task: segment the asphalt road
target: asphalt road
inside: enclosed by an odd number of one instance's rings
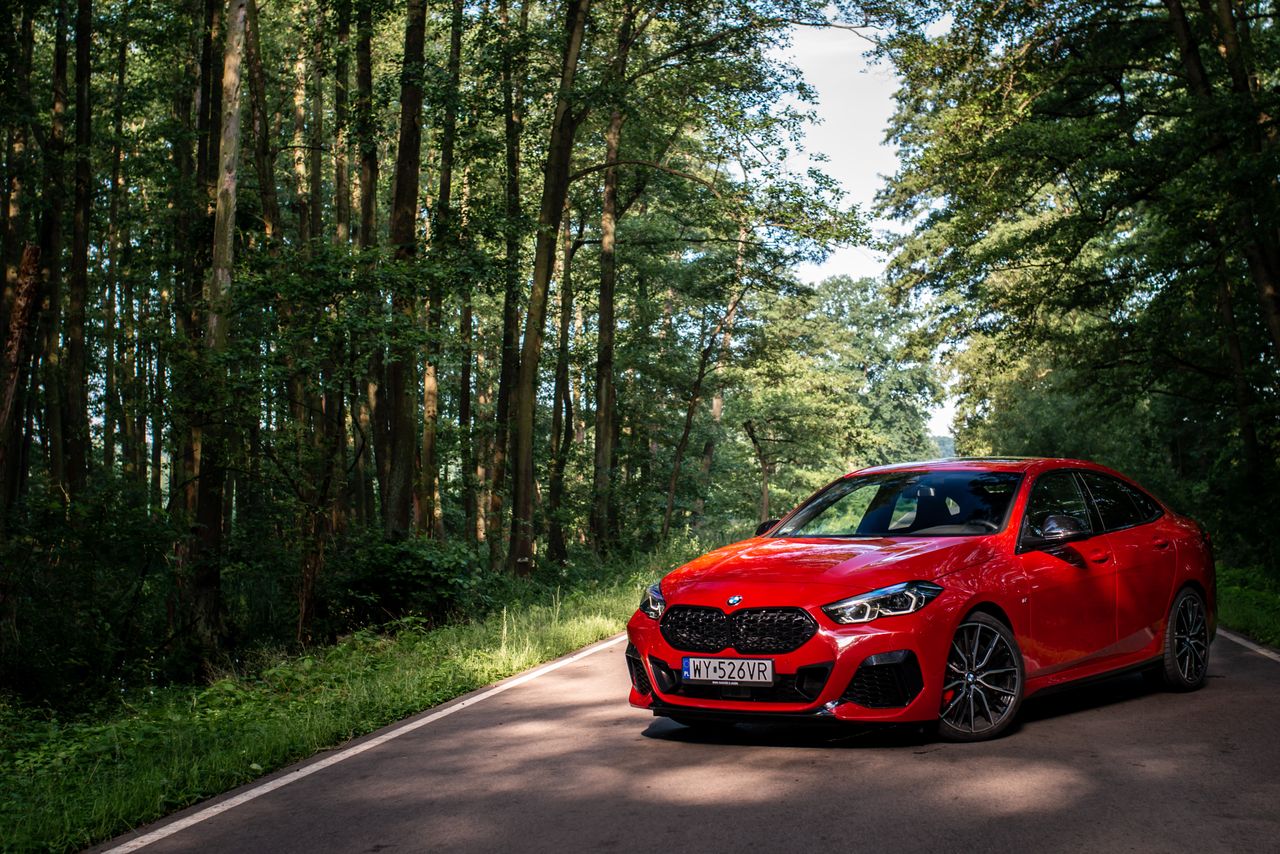
[[[1193,695],[1154,693],[1135,675],[1026,701],[1016,730],[995,742],[962,746],[932,741],[911,730],[806,731],[769,726],[737,727],[724,737],[706,737],[626,705],[627,675],[620,643],[478,701],[474,694],[463,708],[182,829],[141,849],[148,852],[654,851],[1027,851],[1280,852],[1280,664],[1220,637],[1213,646],[1209,685]],[[207,803],[113,842],[108,848],[202,814]],[[214,802],[251,794],[260,781]]]

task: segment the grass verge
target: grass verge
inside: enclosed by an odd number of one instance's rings
[[[0,703],[0,846],[7,850],[72,850],[88,846],[254,779],[270,771],[616,633],[635,608],[640,587],[696,551],[697,545],[686,543],[654,555],[605,579],[543,597],[541,602],[517,601],[480,621],[428,629],[409,620],[384,633],[360,632],[333,646],[279,661],[253,675],[228,677],[208,686],[158,689],[93,720],[41,716]]]
[[[1233,568],[1219,568],[1217,579],[1219,619],[1224,626],[1265,644],[1280,646],[1280,584],[1258,568]]]

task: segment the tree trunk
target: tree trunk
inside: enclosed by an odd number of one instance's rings
[[[349,77],[349,49],[351,0],[340,0],[337,4],[337,43],[335,60],[334,105],[335,132],[334,139],[334,203],[335,239],[338,244],[345,245],[350,239],[351,201],[348,163],[349,133],[348,99]]]
[[[371,46],[373,26],[372,17],[372,0],[355,0],[357,17],[357,68],[356,129],[357,143],[360,155],[360,220],[357,241],[359,248],[368,249],[377,245],[376,222],[378,170],[378,155],[372,108],[372,65]]]
[[[748,420],[743,425],[755,450],[761,470],[761,483],[760,506],[758,522],[763,522],[770,519],[770,501],[769,486],[772,470],[772,466],[768,459],[762,443],[757,434],[752,421]]]
[[[0,240],[0,262],[3,266],[3,293],[0,297],[0,328],[7,328],[9,312],[15,299],[19,283],[20,267],[29,206],[24,202],[30,158],[27,149],[29,134],[29,118],[23,117],[15,121],[9,140],[6,164],[5,211],[3,236]],[[34,38],[33,3],[22,3],[21,16],[15,49],[17,64],[14,81],[15,95],[18,101],[23,104],[30,102],[30,74]]]
[[[443,340],[443,277],[437,274],[430,277],[427,319],[427,359],[424,368],[423,391],[423,426],[419,499],[422,529],[433,537],[444,538],[442,508],[438,507],[439,473],[437,444],[439,404],[439,371]],[[460,94],[460,65],[463,22],[463,0],[452,0],[449,48],[443,124],[441,136],[439,186],[432,226],[432,242],[443,262],[440,267],[447,271],[455,262],[458,234],[452,203],[452,189],[456,143],[458,102]]]
[[[527,574],[533,570],[534,548],[533,516],[534,482],[533,438],[537,375],[547,309],[547,294],[556,251],[557,237],[564,200],[568,190],[571,158],[576,129],[584,116],[571,111],[571,99],[590,0],[568,0],[566,7],[566,41],[555,110],[551,126],[535,249],[533,274],[517,383],[513,394],[515,438],[512,456],[513,485],[512,496],[513,512],[508,567],[518,574]]]
[[[488,516],[486,527],[491,568],[496,569],[502,561],[501,526],[510,438],[509,425],[513,415],[512,399],[519,372],[519,308],[520,300],[522,209],[520,179],[520,153],[523,107],[522,66],[517,67],[515,59],[515,42],[523,39],[527,23],[529,0],[522,3],[518,27],[513,38],[507,0],[499,0],[499,15],[502,28],[501,87],[503,96],[505,161],[504,186],[505,220],[503,228],[505,242],[503,319],[498,390],[494,416],[494,435],[489,467],[490,474]]]
[[[58,0],[55,4],[54,65],[52,86],[53,102],[52,115],[44,159],[45,185],[40,240],[42,295],[40,315],[40,347],[45,406],[43,444],[51,480],[58,493],[64,498],[69,494],[68,473],[65,459],[63,371],[60,341],[61,311],[62,215],[65,198],[63,179],[67,75],[66,0]]]
[[[0,378],[0,488],[0,536],[3,532],[11,498],[9,485],[17,480],[13,470],[18,461],[15,449],[16,422],[21,411],[19,406],[30,328],[38,300],[39,278],[39,248],[28,244],[24,251],[17,285],[10,308],[3,360],[3,374]]]
[[[304,254],[309,253],[310,242],[315,235],[307,169],[308,164],[306,126],[307,86],[307,61],[305,52],[300,51],[294,64],[293,123],[292,131],[293,165],[295,193],[295,208],[298,230],[298,243]]]
[[[564,474],[573,437],[573,414],[569,386],[569,342],[573,312],[572,261],[577,248],[581,244],[572,238],[567,220],[564,224],[560,281],[558,341],[554,383],[551,437],[551,459],[547,508],[548,528],[548,555],[551,561],[564,564],[568,558],[562,511],[564,492]],[[567,202],[565,217],[570,216]]]
[[[601,224],[598,338],[595,397],[596,401],[593,494],[591,525],[596,548],[602,553],[608,551],[611,526],[613,440],[617,407],[614,374],[614,342],[615,334],[614,299],[616,280],[616,227],[618,216],[618,166],[621,132],[625,116],[620,103],[615,102],[605,134],[606,149]],[[617,86],[625,79],[636,11],[635,5],[629,0],[624,6],[610,78]]]
[[[424,60],[425,8],[423,0],[408,0],[401,92],[400,129],[391,215],[390,238],[397,262],[408,263],[416,257],[416,224],[419,212],[419,181],[421,146],[422,77]],[[386,369],[389,436],[391,445],[384,513],[384,526],[389,537],[399,538],[408,534],[412,518],[414,471],[414,352],[401,333],[392,344]],[[413,324],[417,313],[411,295],[398,290],[393,296],[393,311],[407,328]]]
[[[120,217],[121,198],[123,193],[122,158],[123,130],[123,104],[125,85],[127,46],[125,36],[117,38],[116,73],[112,126],[113,131],[108,216],[108,258],[107,294],[104,306],[104,343],[107,356],[104,369],[103,465],[108,472],[112,471],[115,463],[115,431],[118,421],[123,428],[124,417],[119,395],[119,379],[116,369],[121,354],[117,349],[117,320],[116,313],[121,281],[120,271],[122,247]]]
[[[324,232],[323,213],[323,148],[325,139],[323,129],[324,110],[323,105],[324,96],[323,13],[317,5],[313,10],[312,39],[312,54],[308,69],[310,118],[308,124],[308,199],[310,206],[310,239],[314,241],[320,238]]]
[[[87,476],[89,436],[85,327],[88,290],[89,223],[92,203],[90,150],[92,121],[90,97],[92,0],[78,0],[76,19],[76,92],[73,226],[70,287],[68,293],[67,318],[64,332],[67,351],[66,381],[67,399],[66,445],[67,482],[72,498],[84,489]]]
[[[246,8],[247,13],[246,56],[249,74],[251,117],[254,133],[254,161],[262,210],[264,233],[269,245],[281,239],[281,229],[279,205],[277,196],[270,126],[270,111],[267,104],[265,77],[261,53],[259,19],[256,0],[248,0]]]
[[[243,58],[248,0],[232,0],[228,9],[220,102],[221,131],[218,145],[219,159],[211,269],[205,289],[206,320],[203,344],[210,356],[208,369],[215,385],[224,384],[226,377],[217,357],[227,349],[227,306],[232,282],[237,179],[241,113],[241,62]],[[194,629],[206,667],[220,647],[224,632],[220,586],[224,524],[224,494],[228,438],[217,414],[207,413],[201,439],[197,515],[197,535],[192,582]]]

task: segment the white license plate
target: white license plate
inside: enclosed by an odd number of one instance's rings
[[[693,684],[742,685],[773,686],[773,661],[768,659],[750,659],[683,657],[683,681]]]

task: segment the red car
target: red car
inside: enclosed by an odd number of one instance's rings
[[[983,458],[891,465],[856,471],[825,487],[783,519],[762,523],[755,537],[703,555],[649,587],[629,625],[630,704],[689,725],[765,719],[937,723],[940,736],[962,742],[995,737],[1013,723],[1022,699],[1050,686],[1127,669],[1148,669],[1176,691],[1202,687],[1216,622],[1214,561],[1209,540],[1197,522],[1180,515],[1119,474],[1096,464],[1076,460]]]

